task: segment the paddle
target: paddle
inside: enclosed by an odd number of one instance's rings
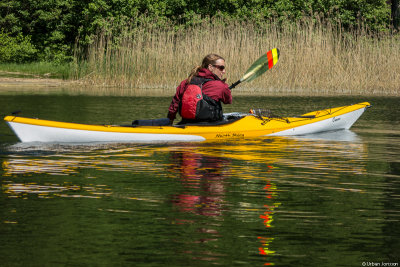
[[[258,60],[253,63],[241,79],[231,85],[229,88],[232,89],[242,82],[247,81],[251,81],[258,77],[268,70],[272,68],[278,61],[279,55],[279,51],[276,47],[261,56]]]

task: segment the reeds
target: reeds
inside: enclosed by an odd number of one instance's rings
[[[77,57],[73,76],[79,80],[86,90],[101,90],[106,91],[112,88],[113,94],[134,94],[138,92],[151,92],[152,88],[172,95],[179,82],[186,78],[193,67],[201,62],[202,58],[209,53],[218,53],[226,59],[227,75],[230,84],[240,79],[250,65],[265,52],[275,47],[280,48],[280,58],[278,64],[264,75],[249,83],[243,83],[234,91],[241,94],[286,95],[400,95],[400,36],[387,34],[373,35],[361,27],[353,31],[343,31],[340,25],[334,25],[317,20],[308,19],[294,23],[283,24],[273,21],[266,22],[261,25],[249,22],[228,21],[224,19],[214,19],[189,27],[176,29],[174,25],[159,27],[150,22],[118,30],[123,34],[115,35],[101,32],[88,49],[84,60]]]

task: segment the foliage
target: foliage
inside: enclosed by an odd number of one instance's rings
[[[155,27],[172,24],[179,28],[208,21],[215,16],[221,16],[227,19],[243,21],[251,20],[256,23],[262,23],[272,19],[284,22],[290,21],[295,22],[305,17],[318,17],[334,23],[338,23],[345,28],[349,29],[363,25],[374,31],[381,31],[389,28],[390,20],[390,9],[385,0],[218,0],[205,0],[201,1],[195,0],[80,0],[2,0],[0,4],[0,28],[11,37],[27,36],[37,50],[35,54],[36,59],[61,62],[68,61],[71,57],[76,40],[82,45],[88,45],[93,41],[93,37],[101,30],[107,29],[111,30],[115,26],[124,26],[130,27],[151,21]]]
[[[8,33],[0,32],[0,62],[13,62],[17,63],[30,61],[34,59],[37,51],[33,45],[32,45],[30,36],[24,36],[20,33],[15,37],[11,37]]]
[[[77,25],[75,20],[76,8],[75,1],[71,0],[47,0],[43,1],[29,0],[20,0],[16,1],[7,0],[0,3],[0,27],[12,36],[31,36],[31,41],[37,49],[37,59],[48,60],[62,60],[66,59],[67,55],[71,53],[71,49],[76,37],[74,31]]]

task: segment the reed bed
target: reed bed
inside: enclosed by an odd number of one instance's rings
[[[76,56],[74,68],[74,78],[78,80],[84,91],[110,92],[110,94],[126,95],[146,92],[150,94],[154,89],[167,95],[173,94],[178,83],[186,78],[193,67],[201,62],[202,58],[209,53],[218,53],[226,59],[228,83],[232,83],[239,79],[251,64],[266,51],[276,47],[280,49],[280,58],[278,64],[262,76],[251,82],[242,84],[234,90],[236,94],[287,95],[400,95],[400,36],[386,34],[372,35],[362,28],[351,31],[343,31],[340,26],[309,19],[294,23],[283,24],[270,21],[261,26],[250,22],[225,21],[219,18],[177,30],[174,25],[157,27],[150,23],[117,30],[123,33],[118,35],[101,32],[87,50],[83,59]]]

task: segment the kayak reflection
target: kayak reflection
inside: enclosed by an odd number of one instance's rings
[[[16,176],[59,175],[63,176],[78,175],[84,170],[93,170],[85,174],[87,178],[95,178],[102,175],[101,171],[116,172],[149,173],[165,173],[165,169],[181,169],[180,175],[187,185],[191,183],[201,185],[202,181],[199,177],[192,181],[193,177],[212,172],[210,183],[217,188],[217,183],[224,179],[228,168],[231,174],[239,176],[243,179],[253,179],[245,164],[235,164],[233,169],[231,162],[238,160],[244,162],[277,164],[285,167],[326,170],[334,170],[341,172],[364,173],[366,167],[356,163],[361,159],[366,157],[367,150],[361,139],[354,133],[350,131],[339,131],[334,133],[303,136],[304,137],[277,137],[248,141],[219,143],[207,142],[198,144],[184,143],[172,146],[163,144],[149,145],[115,144],[67,145],[26,145],[21,143],[7,147],[2,160],[3,176]],[[207,162],[209,168],[208,172],[201,167]],[[340,164],[333,160],[334,157],[341,160]],[[171,155],[171,160],[166,160],[165,155]],[[225,190],[213,188],[209,190]]]

